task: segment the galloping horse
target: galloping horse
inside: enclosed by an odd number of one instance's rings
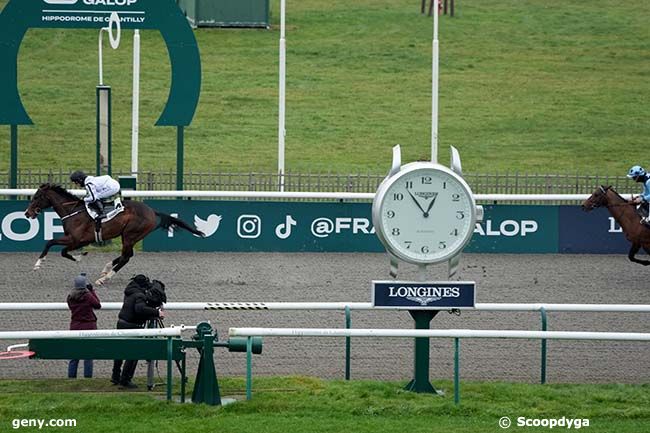
[[[650,254],[650,229],[640,223],[640,217],[637,213],[633,203],[630,202],[621,196],[610,186],[600,186],[595,191],[582,205],[582,209],[587,212],[599,207],[606,207],[614,219],[621,227],[627,239],[632,245],[628,253],[628,257],[630,261],[646,266],[650,265],[650,261],[638,259],[635,256],[642,247],[646,253]]]
[[[76,257],[72,256],[68,253],[95,242],[95,223],[86,211],[84,202],[60,186],[48,183],[41,185],[33,197],[29,206],[25,213],[28,218],[36,218],[42,210],[52,207],[63,222],[64,236],[48,241],[33,269],[38,270],[52,246],[63,245],[62,256],[70,260],[77,261]],[[124,211],[102,225],[102,238],[106,240],[121,237],[122,241],[122,254],[111,262],[107,263],[102,272],[101,278],[96,281],[96,285],[102,285],[113,277],[115,273],[128,263],[133,254],[133,246],[157,228],[166,229],[177,227],[184,229],[200,237],[204,237],[203,233],[177,218],[155,211],[143,203],[134,201],[124,201]]]

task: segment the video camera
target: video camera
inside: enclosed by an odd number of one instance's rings
[[[144,292],[146,300],[147,305],[156,308],[161,307],[167,300],[164,283],[157,280],[152,280],[148,288],[145,288]]]

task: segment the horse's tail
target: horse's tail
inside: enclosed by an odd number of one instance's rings
[[[199,237],[205,237],[205,234],[199,230],[196,229],[180,219],[160,212],[154,212],[159,218],[159,222],[156,228],[160,228],[166,230],[172,227],[177,227],[186,230]]]

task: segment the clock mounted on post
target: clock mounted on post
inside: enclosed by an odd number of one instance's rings
[[[391,274],[396,274],[396,259],[421,266],[450,261],[450,276],[455,274],[460,254],[472,236],[477,220],[482,219],[482,208],[476,205],[471,189],[462,177],[458,152],[452,146],[452,169],[432,162],[414,162],[401,166],[400,147],[396,145],[393,151],[393,165],[390,173],[378,188],[373,202],[372,213],[373,223],[378,236],[388,252],[394,259]]]

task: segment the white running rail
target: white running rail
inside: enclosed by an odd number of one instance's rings
[[[372,303],[362,302],[215,302],[171,302],[164,305],[164,309],[169,311],[176,310],[196,311],[205,310],[291,310],[295,311],[306,310],[338,310],[342,311],[348,308],[352,310],[374,310]],[[529,304],[521,303],[477,303],[474,309],[464,311],[482,311],[539,312],[543,309],[547,312],[619,312],[642,313],[650,312],[650,305],[636,304],[555,304],[533,303]],[[0,311],[68,311],[68,303],[35,303],[23,302],[21,303],[0,303]],[[101,310],[119,310],[122,306],[122,302],[103,302]]]
[[[256,336],[267,337],[382,337],[451,338],[503,338],[526,339],[585,340],[646,341],[650,341],[650,333],[583,332],[543,331],[497,330],[480,330],[458,329],[436,330],[390,329],[347,329],[325,328],[254,328],[229,328],[229,336],[252,337]]]

